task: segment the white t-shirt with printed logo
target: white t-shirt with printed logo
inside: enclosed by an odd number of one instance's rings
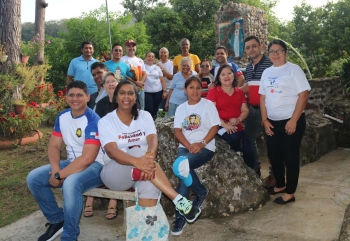
[[[197,104],[193,105],[189,105],[187,101],[179,106],[176,110],[174,121],[174,128],[181,128],[184,135],[190,144],[194,143],[201,142],[208,133],[211,128],[216,125],[220,125],[220,120],[219,115],[215,106],[211,101],[202,98]],[[212,151],[215,151],[215,137],[206,145],[205,149],[206,148]],[[178,147],[184,147],[181,143]]]
[[[118,148],[125,152],[132,146],[138,146],[145,151],[149,150],[147,142],[146,137],[151,134],[156,134],[156,129],[153,120],[151,116],[148,111],[139,110],[139,115],[137,120],[132,120],[130,127],[121,122],[115,111],[112,112],[101,118],[98,124],[99,136],[101,144],[103,147],[107,144],[113,142],[117,144]]]
[[[282,66],[276,67],[272,66],[266,69],[263,73],[260,81],[259,94],[265,95],[265,103],[267,110],[267,114],[268,118],[275,121],[289,119],[292,115],[294,111],[298,98],[298,94],[306,90],[310,91],[311,88],[307,79],[304,73],[301,68],[297,65],[288,62]]]
[[[141,67],[141,71],[145,71],[145,68],[144,63],[142,59],[135,56],[134,57],[130,57],[126,55],[121,57],[121,61],[127,63],[131,67],[135,66],[136,67],[140,66]]]
[[[162,90],[162,85],[161,81],[159,77],[162,76],[163,76],[163,74],[159,66],[155,65],[150,66],[146,64],[145,63],[145,68],[147,76],[146,80],[144,84],[144,91],[147,92],[151,93],[158,92]]]

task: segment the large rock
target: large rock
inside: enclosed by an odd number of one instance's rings
[[[261,181],[257,176],[254,171],[245,165],[242,158],[230,149],[228,144],[219,138],[216,138],[216,152],[214,157],[210,162],[196,170],[196,171],[202,182],[208,189],[209,193],[202,207],[202,212],[201,217],[217,217],[230,216],[235,214],[257,209],[263,205],[270,198],[263,186]],[[164,118],[156,121],[159,143],[158,160],[160,164],[173,186],[177,188],[177,180],[172,171],[172,165],[177,156],[177,151],[178,143],[175,138],[173,128],[173,122],[168,118]],[[174,205],[168,198],[163,195],[162,200],[163,208],[168,215],[174,215]]]

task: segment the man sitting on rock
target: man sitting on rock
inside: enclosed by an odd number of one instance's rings
[[[30,172],[27,178],[27,184],[31,192],[44,215],[49,222],[44,226],[48,226],[47,231],[39,237],[38,241],[43,241],[52,240],[58,235],[63,232],[61,240],[77,240],[80,232],[79,225],[80,218],[83,205],[83,193],[88,190],[98,186],[102,185],[100,175],[103,165],[103,154],[98,135],[97,123],[100,118],[87,106],[90,96],[86,84],[81,81],[75,81],[69,83],[67,87],[67,102],[70,107],[60,113],[56,119],[53,131],[48,146],[48,156],[50,164],[37,168]],[[51,188],[62,187],[64,199],[64,208],[58,207]],[[63,142],[66,146],[67,154],[67,160],[60,160],[60,152]]]

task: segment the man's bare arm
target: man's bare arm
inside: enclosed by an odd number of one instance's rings
[[[74,173],[76,173],[84,170],[92,164],[95,160],[97,156],[100,149],[100,146],[95,144],[84,144],[83,150],[82,151],[82,155],[78,157],[66,167],[59,172],[61,178],[65,178]]]

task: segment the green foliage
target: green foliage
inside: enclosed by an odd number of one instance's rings
[[[26,105],[24,113],[16,114],[13,112],[2,114],[0,118],[0,128],[1,128],[0,132],[2,137],[13,139],[17,139],[22,138],[29,135],[38,128],[42,121],[44,110],[40,108],[38,104],[34,102]]]
[[[24,55],[29,56],[31,53],[32,52],[27,42],[26,44],[23,40],[21,43],[21,54]]]
[[[326,73],[329,74],[333,71],[327,71],[332,62],[337,60],[343,57],[343,51],[350,53],[350,48],[349,44],[350,38],[350,0],[342,0],[335,3],[329,2],[325,5],[314,9],[310,4],[308,4],[304,1],[301,5],[294,8],[294,19],[290,22],[280,24],[279,33],[280,37],[289,41],[297,48],[301,51],[311,69],[311,71],[315,77],[323,77]]]
[[[48,62],[52,67],[48,73],[46,80],[47,81],[53,84],[55,92],[59,90],[59,89],[63,89],[66,84],[66,80],[68,65],[72,57],[70,53],[64,49],[64,40],[61,38],[55,38],[47,36],[46,35],[46,39],[50,39],[51,44],[45,47],[45,56]]]
[[[191,1],[185,0],[170,0],[171,7],[159,6],[149,10],[143,18],[143,20],[146,24],[148,33],[150,34],[150,41],[154,46],[153,50],[157,52],[162,46],[166,46],[169,50],[171,56],[176,56],[179,52],[179,41],[183,38],[188,38],[191,43],[191,48],[190,52],[199,55],[200,58],[205,58],[213,55],[213,51],[216,44],[214,20],[214,16],[221,4],[226,4],[228,1],[220,0],[195,0]],[[275,1],[269,0],[264,1],[256,0],[236,0],[237,3],[243,3],[261,8],[269,9],[275,5]],[[276,23],[277,19],[270,21]],[[277,22],[275,25],[278,26]]]
[[[328,75],[333,76],[338,76],[341,78],[344,89],[349,93],[350,91],[350,58],[346,52],[343,52],[344,56],[344,57],[334,61],[327,72]]]
[[[144,16],[151,10],[154,4],[158,2],[158,0],[123,0],[121,4],[122,4],[125,10],[124,14],[129,14],[133,16],[136,20],[137,22],[141,22],[142,21]],[[160,3],[161,6],[164,6],[164,4]]]
[[[103,51],[109,52],[110,49],[109,42],[108,28],[105,7],[101,6],[100,8],[88,13],[84,13],[81,17],[64,20],[65,30],[59,33],[60,38],[50,38],[51,44],[45,47],[45,54],[51,66],[53,66],[48,76],[47,80],[54,84],[55,91],[63,89],[66,84],[67,69],[71,60],[81,54],[81,42],[88,40],[94,42],[95,57],[101,56]],[[137,23],[132,23],[132,19],[131,15],[121,16],[117,13],[109,12],[109,14],[111,29],[112,43],[119,43],[123,45],[127,39],[133,39],[138,43],[137,48],[137,54],[143,56],[153,46],[148,43],[149,36],[147,34],[145,25],[143,22]]]
[[[57,37],[58,37],[59,32],[64,32],[66,29],[64,24],[64,20],[53,20],[45,22],[45,34],[56,38]],[[26,41],[30,41],[35,34],[35,27],[34,23],[28,22],[24,23],[22,23],[22,27],[21,36],[22,40]]]
[[[108,29],[106,14],[106,10],[104,6],[101,6],[100,8],[88,13],[84,13],[82,17],[69,19],[65,21],[67,32],[60,34],[60,37],[64,39],[64,47],[67,52],[71,53],[72,58],[81,54],[80,46],[82,42],[88,40],[94,42],[95,56],[101,55],[103,51],[110,51]],[[131,24],[131,16],[119,16],[117,13],[109,12],[110,24],[111,26],[112,42],[117,42],[123,44],[128,39],[133,38],[138,44],[138,54],[144,54],[152,46],[147,42],[149,38],[146,32],[145,26],[142,22]]]
[[[177,55],[179,51],[179,41],[183,36],[187,36],[189,32],[188,29],[183,27],[184,25],[183,20],[178,13],[167,7],[156,7],[149,12],[143,19],[146,25],[148,34],[150,35],[150,41],[153,45],[152,51],[158,56],[159,49],[164,46],[168,48],[170,55],[173,56]]]

